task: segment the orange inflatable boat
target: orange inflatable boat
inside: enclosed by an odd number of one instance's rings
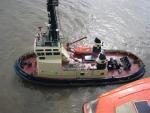
[[[83,107],[84,113],[150,113],[150,78],[144,78],[146,79],[139,80],[135,82],[133,82],[127,85],[125,85],[109,92],[102,95],[97,99],[93,101],[86,103],[85,103]]]

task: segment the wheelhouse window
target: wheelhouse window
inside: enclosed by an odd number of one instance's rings
[[[146,101],[142,100],[144,101],[130,102],[126,103],[117,107],[116,109],[116,113],[138,113],[136,112],[141,113],[149,113],[150,111],[150,107],[148,101]]]
[[[44,60],[46,58],[44,57],[39,57],[40,60]]]
[[[60,55],[60,52],[54,52],[53,55]]]
[[[46,55],[52,55],[52,52],[47,52]]]
[[[45,51],[52,51],[52,49],[45,49]]]
[[[59,51],[59,49],[53,49],[53,51]]]
[[[89,104],[87,106],[89,107],[85,108],[89,111],[86,113],[95,113],[96,112],[97,102],[98,104],[98,99],[92,101],[86,104]]]
[[[38,56],[44,56],[44,53],[37,53]]]
[[[133,102],[130,102],[126,103],[122,105],[116,107],[116,112],[114,113],[136,113],[136,112],[132,103]]]
[[[38,52],[43,51],[45,50],[41,49],[37,49],[36,51]]]
[[[140,102],[136,102],[134,103],[136,107],[136,109],[138,112],[139,113],[149,113],[150,111],[150,106],[148,102],[149,101],[138,101]]]

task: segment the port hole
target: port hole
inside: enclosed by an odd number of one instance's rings
[[[83,76],[83,75],[86,73],[82,72],[79,74]]]
[[[104,73],[99,74],[102,75],[104,75]]]

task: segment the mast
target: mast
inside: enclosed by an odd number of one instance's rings
[[[49,40],[52,41],[53,44],[57,44],[59,40],[59,31],[58,27],[57,16],[55,7],[58,6],[58,0],[47,0],[47,4],[48,18],[50,20],[48,20],[50,27],[49,25],[48,36]]]

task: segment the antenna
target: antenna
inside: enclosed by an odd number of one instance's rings
[[[56,11],[55,7],[58,6],[59,2],[58,4],[58,0],[47,0],[47,4],[48,18],[49,18],[48,23],[50,24],[49,31],[49,41],[50,39],[53,43],[57,43],[59,39],[59,32],[57,18]]]

